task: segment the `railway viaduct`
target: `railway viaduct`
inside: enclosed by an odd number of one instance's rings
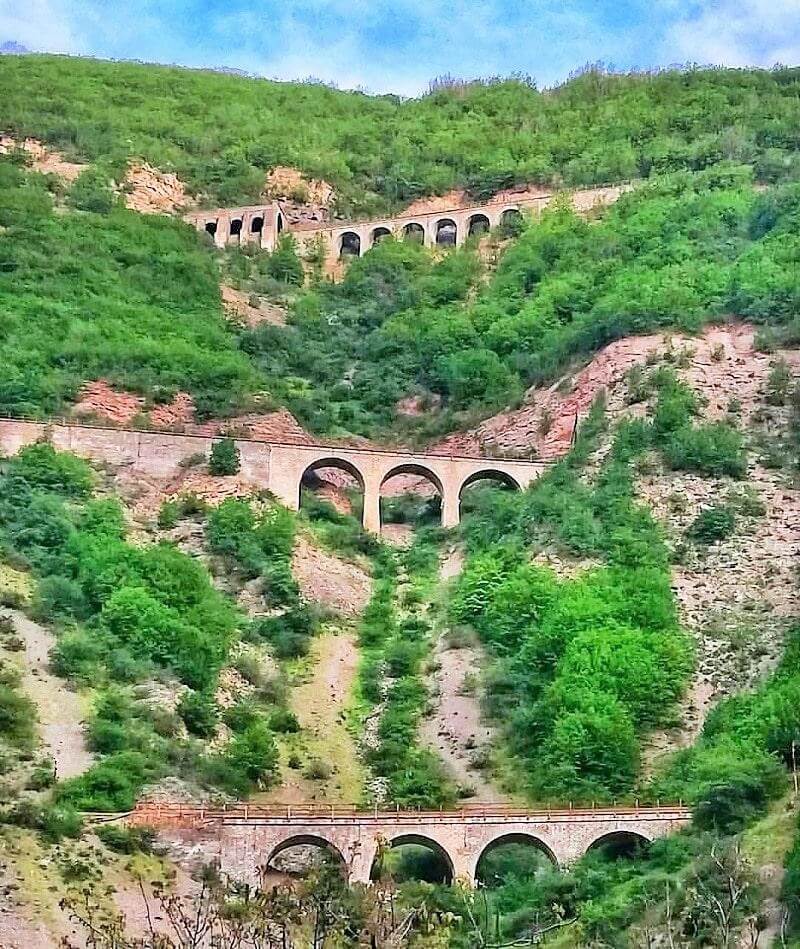
[[[429,246],[461,246],[470,236],[489,230],[525,211],[538,215],[556,198],[556,192],[533,194],[523,191],[516,197],[506,194],[502,200],[495,199],[482,204],[392,217],[320,225],[307,223],[291,225],[278,201],[268,201],[261,205],[233,208],[223,208],[187,214],[184,219],[199,231],[209,234],[217,246],[253,244],[272,251],[280,234],[286,230],[293,234],[303,249],[321,240],[326,253],[326,265],[331,266],[338,258],[362,255],[377,242],[390,235],[400,239],[412,239]],[[618,185],[571,192],[570,198],[577,212],[585,212],[596,206],[613,203],[630,185]]]
[[[474,885],[480,858],[501,843],[529,843],[543,851],[556,866],[567,866],[603,842],[649,842],[687,826],[691,815],[686,807],[674,806],[554,810],[523,810],[501,805],[471,805],[455,811],[358,811],[354,808],[316,804],[266,807],[239,805],[216,810],[195,806],[143,803],[123,819],[130,823],[153,827],[185,845],[200,847],[219,864],[221,871],[231,878],[257,884],[264,869],[282,852],[296,845],[316,845],[329,852],[346,870],[350,883],[368,883],[380,848],[412,843],[429,847],[441,856],[451,877]]]
[[[524,489],[545,470],[546,464],[520,460],[406,452],[401,450],[310,444],[289,444],[237,438],[242,478],[254,487],[268,490],[290,509],[299,509],[301,485],[305,477],[322,468],[337,468],[353,476],[363,491],[363,525],[368,531],[379,532],[381,527],[380,498],[387,481],[400,473],[424,477],[431,482],[441,497],[443,526],[452,527],[459,523],[461,495],[467,486],[480,479],[491,479],[517,489]],[[72,452],[91,461],[129,467],[132,471],[163,478],[177,475],[186,459],[197,455],[208,456],[216,436],[130,430],[64,422],[46,423],[0,419],[0,455],[13,455],[24,446],[46,439],[58,449]]]

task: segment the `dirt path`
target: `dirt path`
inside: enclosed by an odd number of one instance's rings
[[[433,679],[433,708],[431,714],[421,723],[420,740],[439,754],[461,787],[475,789],[470,799],[481,802],[495,802],[504,800],[506,796],[473,765],[474,758],[485,748],[491,748],[495,738],[493,729],[482,720],[477,679],[484,664],[482,651],[479,646],[471,644],[450,648],[445,636],[440,636],[434,651],[434,659],[438,667]],[[452,579],[460,573],[463,563],[463,553],[458,547],[447,552],[440,567],[440,579],[445,582]]]
[[[37,707],[39,719],[39,730],[44,747],[50,757],[55,761],[57,778],[61,780],[79,775],[89,768],[93,759],[86,747],[83,724],[84,714],[80,697],[68,688],[62,680],[48,672],[48,657],[55,640],[50,631],[27,618],[22,612],[13,610],[2,612],[12,617],[16,631],[24,642],[22,683],[25,690]]]
[[[281,783],[266,794],[257,796],[260,802],[291,803],[310,800],[354,803],[360,799],[364,782],[364,776],[355,741],[347,727],[346,714],[357,672],[359,655],[354,631],[329,629],[314,638],[309,657],[310,672],[306,680],[292,690],[290,704],[303,730],[296,736],[288,735],[281,753]],[[330,776],[315,779],[308,775],[308,764],[317,760],[330,767]],[[289,758],[295,754],[300,760],[300,768],[289,767]]]

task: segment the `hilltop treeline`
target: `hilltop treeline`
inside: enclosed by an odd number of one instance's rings
[[[611,75],[593,68],[552,91],[542,92],[519,78],[437,87],[428,95],[412,100],[339,91],[321,84],[284,83],[169,67],[42,56],[17,56],[0,58],[0,128],[41,139],[83,159],[123,163],[132,155],[145,158],[164,170],[174,170],[211,203],[234,204],[257,200],[268,168],[286,163],[332,182],[339,192],[340,212],[377,213],[424,195],[466,186],[478,197],[522,181],[581,186],[680,170],[700,170],[724,159],[754,164],[759,179],[777,180],[800,173],[800,70],[674,70],[652,75]]]

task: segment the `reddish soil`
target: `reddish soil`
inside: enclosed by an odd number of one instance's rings
[[[265,197],[278,201],[285,217],[291,225],[302,225],[316,227],[326,224],[331,218],[331,208],[335,195],[333,187],[326,181],[319,179],[309,179],[298,170],[290,167],[279,166],[272,169],[266,177],[264,192]]]
[[[129,209],[145,214],[162,214],[169,215],[181,213],[194,206],[195,202],[187,193],[184,183],[175,174],[162,172],[145,162],[130,162],[124,181],[125,204]]]
[[[0,154],[5,154],[19,148],[26,152],[30,158],[33,169],[44,174],[53,174],[68,182],[74,181],[87,167],[86,165],[68,161],[58,152],[50,149],[35,139],[28,138],[20,143],[9,136],[0,134]]]
[[[265,323],[276,325],[286,325],[286,311],[281,307],[259,299],[258,305],[251,304],[251,295],[222,284],[221,292],[223,307],[227,315],[234,321],[252,327]]]
[[[371,577],[362,567],[344,560],[315,546],[305,537],[299,536],[296,541],[292,559],[292,572],[304,597],[342,616],[355,617],[363,611],[370,599],[372,583]]]

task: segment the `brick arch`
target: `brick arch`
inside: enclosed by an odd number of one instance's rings
[[[297,488],[298,508],[301,501],[303,482],[307,475],[312,474],[319,469],[328,468],[335,468],[346,472],[354,477],[358,483],[361,491],[365,494],[365,480],[363,474],[359,468],[349,460],[334,456],[322,456],[309,464],[302,470]]]
[[[360,256],[362,249],[362,237],[356,230],[348,230],[342,232],[339,236],[339,257],[348,256]]]
[[[435,236],[435,244],[445,246],[455,246],[458,241],[458,226],[455,220],[451,217],[442,217],[436,221],[434,230]],[[453,229],[452,243],[441,239],[445,228],[449,229]]]
[[[295,846],[314,846],[324,851],[334,858],[344,871],[347,864],[344,856],[338,847],[328,839],[320,835],[300,833],[288,836],[273,847],[266,862],[267,868],[271,865],[273,860],[285,851]]]
[[[555,868],[559,868],[559,861],[550,846],[540,837],[532,833],[520,832],[500,833],[485,845],[479,853],[475,862],[472,875],[473,879],[477,878],[477,873],[481,860],[493,850],[502,845],[518,843],[528,845],[533,847],[546,856]]]
[[[418,221],[410,221],[402,227],[402,235],[403,239],[408,240],[413,238],[421,243],[425,243],[426,233],[424,225]]]
[[[392,230],[385,226],[378,226],[373,229],[370,236],[370,245],[373,246],[385,238],[392,236]]]
[[[472,484],[480,480],[489,480],[496,481],[517,490],[521,490],[521,484],[509,473],[496,468],[486,468],[472,473],[463,480],[459,488],[458,495],[460,501],[463,494],[464,490]]]
[[[474,213],[467,219],[467,232],[469,236],[489,230],[491,226],[490,218],[485,214],[481,213]]]
[[[587,853],[593,850],[598,849],[605,844],[613,843],[617,842],[623,844],[627,843],[645,845],[652,843],[653,837],[648,835],[646,831],[642,830],[635,830],[624,829],[610,831],[598,834],[595,838],[590,841],[586,847]]]
[[[386,839],[386,841],[391,849],[408,844],[424,847],[436,853],[443,861],[447,869],[449,877],[449,882],[454,882],[457,876],[453,859],[445,846],[434,838],[425,834],[417,833],[401,833]],[[377,857],[378,849],[377,846],[372,862],[373,868]]]

